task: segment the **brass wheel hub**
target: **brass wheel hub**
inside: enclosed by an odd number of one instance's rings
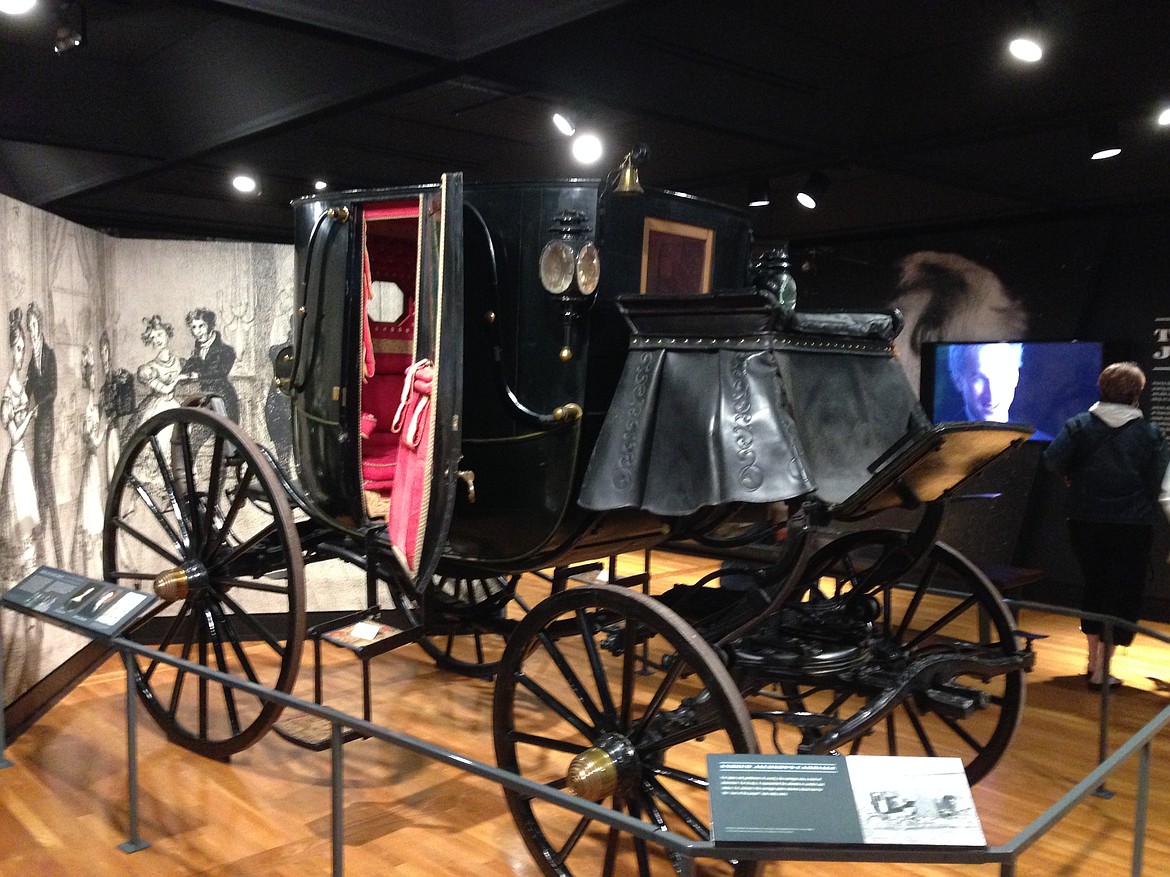
[[[153,581],[153,589],[156,595],[166,601],[171,602],[186,599],[192,591],[206,587],[210,581],[206,569],[200,562],[192,561],[180,567],[176,567],[163,571],[156,575]]]
[[[602,736],[594,745],[575,756],[570,764],[567,777],[566,790],[580,798],[597,802],[609,797],[617,791],[628,791],[636,782],[639,775],[639,763],[635,750],[626,737],[616,734]]]

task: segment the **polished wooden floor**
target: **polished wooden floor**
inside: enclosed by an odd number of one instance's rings
[[[128,856],[115,847],[126,839],[128,810],[124,712],[125,680],[120,664],[111,661],[8,747],[13,767],[0,771],[0,873],[3,877],[229,875],[236,877],[327,875],[331,868],[330,754],[297,749],[271,734],[227,764],[200,758],[168,743],[145,715],[139,725],[140,833],[151,847]],[[359,740],[345,748],[345,873],[349,875],[533,875],[538,874],[506,810],[500,791],[489,783],[380,743]],[[1015,740],[995,771],[974,790],[988,842],[1003,844],[1076,783],[1096,762],[1099,696],[1085,690],[1083,639],[1069,619],[1026,611],[1020,628],[1049,635],[1038,644],[1038,663],[1028,682],[1026,712]],[[375,721],[484,761],[491,761],[491,683],[441,673],[418,646],[409,646],[374,661]],[[1137,761],[1108,782],[1113,798],[1090,798],[1020,860],[1017,874],[1098,877],[1129,873]],[[1113,671],[1127,682],[1113,699],[1113,747],[1170,703],[1170,646],[1140,639],[1117,657]],[[1170,742],[1165,734],[1155,743],[1145,875],[1170,875]],[[997,874],[998,866],[931,866],[898,864],[770,863],[765,875],[934,875]],[[338,652],[327,668],[335,707],[359,712],[359,665]],[[654,558],[654,585],[693,580],[712,565],[699,559],[661,553]],[[629,571],[641,561],[640,555],[620,560]]]

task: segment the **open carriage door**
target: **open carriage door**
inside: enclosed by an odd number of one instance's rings
[[[447,174],[437,190],[429,189],[420,194],[415,307],[415,341],[412,361],[405,374],[400,402],[394,414],[393,428],[398,434],[393,492],[386,519],[387,538],[394,553],[410,577],[417,582],[431,576],[445,543],[454,504],[456,475],[460,452],[463,267],[463,195],[461,174]]]

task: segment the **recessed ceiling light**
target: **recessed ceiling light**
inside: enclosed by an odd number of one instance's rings
[[[0,0],[0,12],[11,15],[19,15],[27,13],[35,6],[36,0]]]
[[[1039,43],[1030,38],[1016,38],[1011,41],[1008,48],[1010,53],[1016,58],[1021,61],[1029,63],[1034,63],[1040,60],[1043,54],[1043,50]]]
[[[603,153],[603,146],[598,136],[591,133],[584,133],[575,138],[572,144],[572,155],[579,162],[585,164],[592,164],[599,160]]]
[[[232,186],[238,191],[245,194],[252,194],[256,192],[259,187],[255,178],[246,174],[238,174],[232,178]]]
[[[1170,125],[1170,106],[1161,111],[1157,118],[1157,123],[1161,126],[1166,126]]]
[[[565,136],[572,136],[575,132],[575,126],[568,116],[560,112],[555,112],[552,117],[552,121],[559,132]]]
[[[318,179],[314,183],[314,190],[321,191],[329,187],[326,181]]]

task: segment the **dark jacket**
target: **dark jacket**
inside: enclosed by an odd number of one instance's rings
[[[1170,446],[1159,427],[1138,416],[1120,425],[1112,426],[1091,412],[1084,412],[1069,419],[1044,453],[1043,462],[1048,469],[1067,478],[1069,485],[1067,500],[1067,515],[1071,520],[1141,524],[1152,524],[1161,514],[1158,499],[1164,473],[1170,460]]]

